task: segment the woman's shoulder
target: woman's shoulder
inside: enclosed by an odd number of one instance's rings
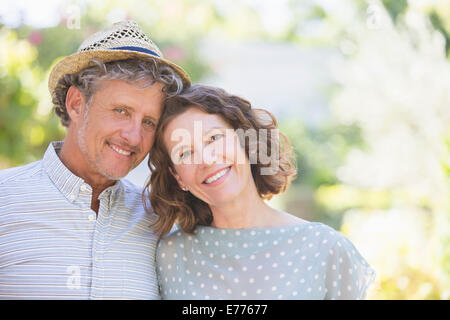
[[[293,230],[300,235],[305,235],[305,233],[309,233],[314,232],[314,234],[318,236],[320,235],[330,237],[337,237],[341,234],[331,227],[321,222],[309,221],[293,215],[289,213],[281,211],[282,212],[278,212],[278,217],[276,225],[273,227],[280,229],[289,229]]]
[[[159,265],[163,263],[166,265],[169,265],[173,263],[177,260],[178,251],[184,247],[186,233],[180,229],[175,226],[168,234],[161,236],[158,242],[156,250],[156,260]]]
[[[273,227],[280,229],[286,228],[294,231],[299,235],[306,236],[304,235],[313,232],[316,236],[329,237],[327,238],[338,237],[342,235],[330,226],[321,222],[309,221],[283,211],[279,211],[277,215],[277,221]]]
[[[174,227],[166,234],[162,236],[161,237],[159,241],[160,245],[162,245],[180,241],[187,235],[183,230],[176,225],[174,225]]]
[[[285,234],[290,240],[290,244],[294,239],[294,243],[301,245],[305,245],[311,248],[315,248],[319,250],[326,250],[327,252],[337,247],[344,249],[352,248],[351,242],[343,234],[327,224],[321,222],[307,221],[302,219],[294,223],[290,224],[284,227],[274,228]]]

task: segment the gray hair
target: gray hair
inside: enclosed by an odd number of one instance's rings
[[[88,107],[93,96],[98,89],[100,83],[104,80],[122,80],[132,84],[143,83],[142,88],[152,86],[156,81],[164,85],[163,91],[167,98],[172,97],[180,93],[183,89],[183,83],[181,78],[171,67],[152,58],[146,59],[131,59],[115,61],[105,63],[96,59],[92,60],[93,66],[84,69],[74,74],[66,74],[60,79],[52,97],[55,113],[60,119],[62,125],[68,127],[71,120],[69,116],[65,105],[67,92],[70,87],[74,86],[82,92]]]

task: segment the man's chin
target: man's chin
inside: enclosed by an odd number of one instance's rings
[[[97,169],[101,175],[102,175],[110,180],[118,180],[122,179],[127,176],[129,172],[133,170],[136,167],[135,162],[131,163],[129,163],[126,165],[123,163],[120,164],[115,166],[111,166],[112,162],[108,164],[107,162],[103,161],[97,161]]]
[[[111,180],[118,181],[125,177],[127,175],[122,175],[124,176],[105,176]]]
[[[101,170],[100,172],[104,177],[110,179],[108,180],[113,180],[117,181],[122,179],[125,178],[132,169],[129,170],[125,172],[121,171],[122,172],[113,171]]]

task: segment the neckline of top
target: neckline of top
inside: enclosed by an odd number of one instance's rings
[[[308,227],[312,227],[323,224],[319,222],[303,222],[299,223],[290,225],[271,227],[260,227],[240,229],[228,228],[219,228],[208,226],[201,225],[197,225],[194,233],[198,233],[198,231],[203,230],[212,232],[219,232],[223,233],[234,232],[234,233],[239,232],[247,233],[256,232],[264,232],[269,231],[273,232],[280,231],[282,232],[294,229],[298,229],[299,230]]]

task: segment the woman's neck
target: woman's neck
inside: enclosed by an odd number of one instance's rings
[[[244,229],[268,226],[269,217],[275,214],[276,210],[270,207],[258,196],[251,199],[248,198],[244,201],[234,201],[226,205],[218,207],[211,207],[213,218],[212,226],[218,228],[223,228]]]
[[[264,228],[277,227],[298,224],[309,222],[285,212],[279,211],[271,207],[261,198],[257,192],[250,192],[242,195],[233,201],[225,205],[213,207],[211,209],[213,216],[213,221],[211,226],[217,228],[243,229],[254,228]]]

